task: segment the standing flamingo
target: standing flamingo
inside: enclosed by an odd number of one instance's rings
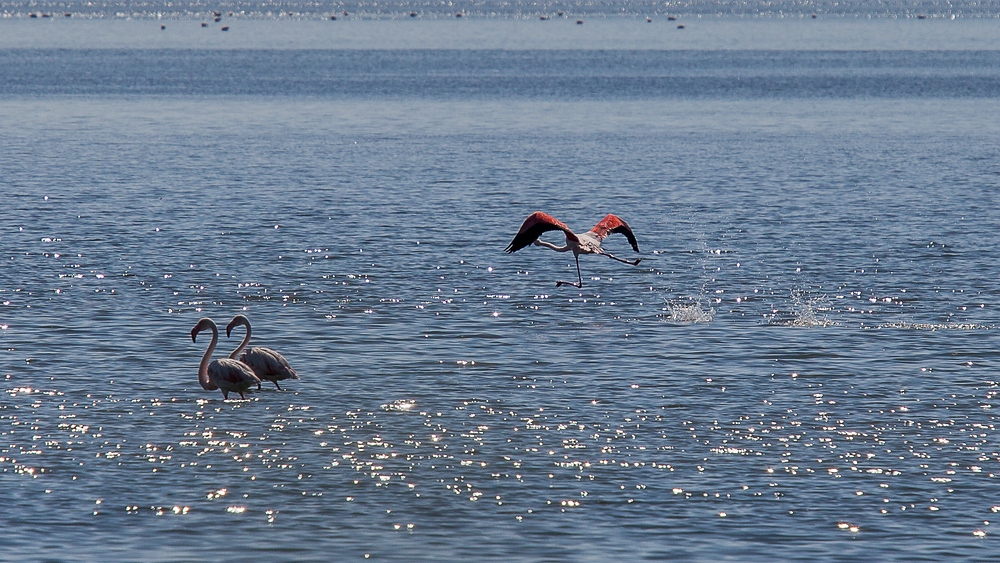
[[[268,348],[260,347],[251,348],[240,354],[250,341],[252,331],[250,323],[246,316],[240,314],[235,316],[226,328],[228,338],[234,328],[240,325],[246,326],[247,331],[242,343],[230,354],[229,359],[236,359],[249,366],[260,379],[265,379],[273,382],[280,391],[279,380],[292,379],[300,379],[296,372],[281,354]],[[257,388],[260,389],[260,381]]]
[[[601,241],[610,233],[620,233],[624,235],[634,250],[639,251],[635,236],[627,223],[613,214],[608,214],[588,232],[577,235],[562,222],[545,213],[538,211],[526,218],[515,237],[506,248],[505,252],[512,253],[531,244],[546,247],[558,252],[572,251],[575,257],[579,280],[577,283],[562,281],[555,282],[557,287],[567,284],[582,288],[582,278],[579,265],[579,254],[599,254],[630,265],[638,265],[642,259],[628,260],[618,258],[601,248]],[[546,231],[560,230],[565,233],[566,245],[561,247],[538,239]]]
[[[199,382],[205,390],[221,389],[226,400],[230,391],[237,391],[244,400],[244,392],[254,384],[260,385],[260,380],[247,365],[235,360],[226,358],[212,361],[211,357],[216,348],[218,341],[218,329],[216,324],[211,318],[202,318],[192,330],[191,335],[192,341],[196,343],[196,337],[199,332],[206,330],[212,330],[212,339],[201,361],[199,368]]]

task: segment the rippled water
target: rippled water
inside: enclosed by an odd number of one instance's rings
[[[0,53],[0,66],[33,71],[0,73],[0,379],[1,548],[11,560],[543,560],[993,560],[1000,456],[995,436],[997,303],[1000,151],[995,57],[946,47],[920,53],[759,52],[567,51],[501,51],[193,51],[9,49]],[[228,401],[198,386],[196,372],[206,341],[191,342],[189,331],[202,315],[224,324],[239,312],[254,322],[254,343],[282,351],[303,378]],[[576,272],[572,257],[532,246],[509,256],[502,251],[526,215],[540,208],[583,231],[610,211],[628,220],[639,240],[641,267],[584,255],[582,290],[553,285]],[[210,77],[225,68],[229,78],[190,89],[179,75]],[[612,235],[604,245],[622,258],[635,257],[623,237]]]

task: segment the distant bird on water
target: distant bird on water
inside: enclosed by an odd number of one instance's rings
[[[226,327],[227,338],[231,335],[232,330],[236,327],[242,325],[248,330],[242,342],[228,357],[233,360],[237,359],[251,368],[257,377],[263,380],[268,380],[273,382],[279,391],[281,388],[277,381],[289,379],[300,379],[296,372],[281,354],[269,348],[259,347],[250,348],[243,351],[247,346],[251,338],[252,331],[250,323],[247,317],[243,315],[236,315]],[[261,384],[258,380],[258,390]]]
[[[618,258],[603,249],[600,243],[611,233],[624,234],[634,251],[639,251],[635,236],[627,223],[613,214],[608,214],[588,232],[577,235],[562,222],[545,213],[538,211],[526,218],[515,237],[506,248],[505,252],[512,253],[532,244],[546,247],[558,252],[572,251],[575,257],[579,280],[577,283],[562,281],[555,282],[557,287],[567,284],[578,288],[582,287],[582,278],[579,265],[579,254],[599,254],[630,265],[638,265],[642,259],[628,260]],[[538,239],[543,233],[559,229],[565,233],[566,245],[561,247]]]
[[[211,360],[212,355],[216,348],[218,341],[218,329],[216,324],[211,318],[202,318],[192,330],[191,335],[192,341],[196,343],[196,337],[199,332],[206,330],[212,330],[212,339],[201,361],[199,368],[199,382],[204,390],[212,390],[221,389],[224,399],[228,399],[228,394],[233,391],[238,392],[241,398],[245,399],[243,392],[255,384],[260,386],[260,380],[254,373],[250,367],[238,361],[226,358],[218,360]]]

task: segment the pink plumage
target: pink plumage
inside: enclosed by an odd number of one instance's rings
[[[527,217],[522,224],[518,232],[504,251],[508,253],[512,253],[531,244],[544,233],[553,230],[562,230],[566,235],[567,240],[577,240],[576,236],[565,224],[551,216],[541,211],[537,211]]]
[[[609,213],[588,232],[578,235],[557,219],[541,211],[537,211],[527,217],[513,239],[504,251],[510,254],[532,244],[546,247],[558,252],[572,251],[576,260],[579,281],[577,283],[561,281],[556,282],[557,287],[565,284],[582,288],[582,275],[579,268],[579,254],[599,254],[630,265],[638,265],[642,259],[630,260],[621,259],[602,249],[601,242],[611,233],[619,233],[625,236],[634,251],[639,252],[637,241],[629,225],[622,219]],[[561,247],[538,239],[543,233],[555,230],[561,230],[566,236],[566,245]]]
[[[253,385],[260,385],[260,380],[254,373],[249,366],[233,359],[225,358],[211,361],[211,357],[217,346],[218,340],[218,329],[216,324],[211,318],[201,318],[191,332],[192,341],[196,343],[196,335],[203,330],[212,330],[212,339],[201,361],[199,368],[199,382],[205,390],[213,390],[220,389],[224,395],[224,399],[228,399],[228,394],[233,391],[238,392],[241,398],[245,399],[244,392]]]
[[[593,233],[602,241],[611,233],[619,233],[625,235],[627,239],[634,251],[639,252],[637,241],[629,225],[623,220],[612,214],[608,214],[589,231]]]
[[[255,347],[244,350],[249,343],[252,333],[252,329],[248,318],[243,315],[236,315],[228,325],[226,331],[228,338],[232,331],[235,327],[242,325],[247,328],[247,332],[242,342],[230,355],[230,359],[236,359],[249,366],[260,379],[272,381],[278,390],[281,390],[278,381],[289,379],[300,379],[297,373],[280,353],[266,347]]]

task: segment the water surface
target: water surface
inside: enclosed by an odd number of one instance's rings
[[[1000,456],[994,436],[997,251],[998,106],[995,59],[984,52],[933,46],[922,52],[813,50],[504,50],[201,48],[173,51],[87,44],[75,50],[44,44],[0,51],[0,260],[0,437],[4,553],[16,560],[392,560],[858,560],[993,560]],[[203,315],[223,324],[239,312],[253,320],[255,343],[280,350],[303,377],[229,402],[197,386],[196,369],[207,342],[192,343],[188,332]],[[507,256],[502,250],[529,212],[542,209],[583,231],[612,211],[636,231],[643,261],[637,268],[593,256],[582,256],[583,289],[554,286],[577,273],[571,256],[531,247]],[[604,243],[617,256],[634,257],[623,236]]]

